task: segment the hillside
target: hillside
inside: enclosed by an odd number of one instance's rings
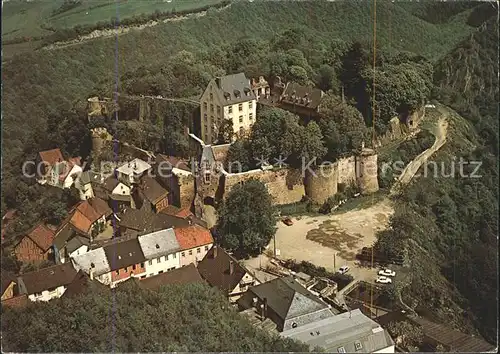
[[[497,342],[498,270],[498,104],[498,84],[497,51],[498,45],[497,18],[492,18],[436,64],[435,73],[436,97],[453,109],[441,107],[449,111],[448,141],[433,159],[435,166],[430,165],[427,175],[421,176],[398,197],[390,229],[379,234],[379,244],[388,254],[402,247],[410,250],[411,272],[406,284],[394,290],[402,294],[403,301],[421,312],[474,334],[479,333],[492,343]],[[468,162],[460,168],[460,160]]]

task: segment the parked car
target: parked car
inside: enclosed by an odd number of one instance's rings
[[[396,275],[395,271],[393,271],[389,269],[383,269],[378,272],[378,275],[383,276],[390,277],[394,277]]]
[[[392,279],[388,277],[384,276],[378,276],[375,281],[377,283],[388,284],[392,283]]]
[[[341,266],[339,269],[339,273],[342,274],[344,274],[348,272],[350,268],[347,266]]]
[[[288,217],[286,217],[282,219],[282,221],[285,225],[289,226],[293,225],[293,224],[292,220]]]

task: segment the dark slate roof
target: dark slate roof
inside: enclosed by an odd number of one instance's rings
[[[213,79],[212,81],[217,89],[213,93],[218,95],[221,103],[226,104],[235,104],[251,100],[255,100],[256,98],[252,90],[251,89],[250,80],[246,77],[244,73],[240,73],[236,74],[228,75]]]
[[[184,284],[195,283],[202,283],[204,282],[197,269],[195,265],[191,263],[189,265],[176,269],[151,277],[146,278],[139,281],[140,288],[155,290],[159,289],[162,285]]]
[[[303,86],[293,82],[287,83],[287,85],[281,97],[281,102],[288,104],[294,104],[294,105],[312,109],[316,109],[319,105],[324,94],[322,90],[313,87]]]
[[[167,190],[162,187],[155,179],[150,176],[144,176],[141,181],[141,190],[144,196],[150,203],[154,204],[162,198],[166,198],[168,194]]]
[[[268,305],[283,321],[287,319],[318,311],[329,307],[317,297],[312,294],[295,280],[292,276],[282,278],[277,278],[268,282],[250,288],[249,291],[262,300],[266,297]]]
[[[223,249],[219,247],[212,247],[198,265],[198,270],[200,274],[210,285],[218,288],[226,294],[230,293],[242,279],[247,272],[238,262]],[[232,275],[229,272],[231,260],[233,262],[234,268]],[[214,258],[214,253],[217,248],[217,254]]]
[[[91,182],[90,171],[86,171],[82,173],[81,172],[80,179],[81,183],[85,185]]]
[[[78,236],[74,237],[68,241],[66,245],[66,249],[68,253],[71,253],[79,248],[84,245],[89,246],[90,244],[90,240],[84,237],[77,235]]]
[[[105,217],[109,217],[112,213],[112,211],[107,202],[97,197],[93,197],[93,198],[88,199],[89,204],[92,206],[99,215],[105,215]]]
[[[161,154],[157,154],[159,155],[156,155],[156,163],[159,164],[163,162],[162,168],[166,170],[171,167],[176,168],[190,172],[192,172],[188,162],[180,158],[173,156],[169,156]]]
[[[128,229],[132,229],[138,231],[155,231],[172,227],[189,226],[190,221],[189,220],[162,213],[155,214],[155,213],[145,208],[140,209],[127,209],[121,214],[120,218],[119,225]]]
[[[137,239],[131,239],[129,240],[109,245],[104,247],[104,251],[106,255],[107,260],[111,270],[112,271],[123,268],[125,268],[132,265],[141,263],[145,261],[145,258],[143,254],[139,243]]]
[[[58,250],[61,250],[66,244],[68,240],[69,240],[77,234],[76,230],[67,222],[64,222],[62,227],[57,231],[54,239],[53,244]]]
[[[103,183],[103,188],[109,192],[111,193],[115,187],[119,184],[119,181],[113,176],[109,176],[111,177],[106,178]]]
[[[73,280],[68,286],[62,297],[66,298],[73,297],[89,293],[94,293],[98,290],[103,290],[103,291],[108,289],[106,286],[95,280],[90,280],[89,276],[81,269],[76,275]]]
[[[14,274],[11,273],[7,271],[2,270],[1,275],[1,292],[2,296],[3,294],[11,283],[13,282],[17,284],[17,280]]]
[[[77,272],[71,263],[65,263],[63,264],[57,265],[41,269],[40,270],[23,274],[18,277],[19,284],[23,284],[28,295],[41,292],[53,288],[69,285],[73,280]]]

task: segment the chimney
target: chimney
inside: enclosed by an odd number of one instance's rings
[[[90,280],[94,280],[94,270],[92,267],[89,271],[89,276]]]
[[[264,297],[263,302],[260,306],[261,310],[261,319],[264,320],[267,318],[267,298],[265,298]]]
[[[231,276],[234,272],[234,261],[231,260],[229,263],[229,273]]]
[[[217,256],[218,247],[215,245],[213,247],[213,258],[216,258]]]

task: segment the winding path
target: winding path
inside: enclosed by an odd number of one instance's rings
[[[442,114],[438,121],[438,123],[434,133],[436,138],[434,144],[428,149],[424,151],[406,166],[392,187],[389,195],[393,196],[401,192],[401,188],[410,182],[422,165],[436,152],[446,143],[448,120],[447,122],[448,113],[442,109],[438,109]]]

